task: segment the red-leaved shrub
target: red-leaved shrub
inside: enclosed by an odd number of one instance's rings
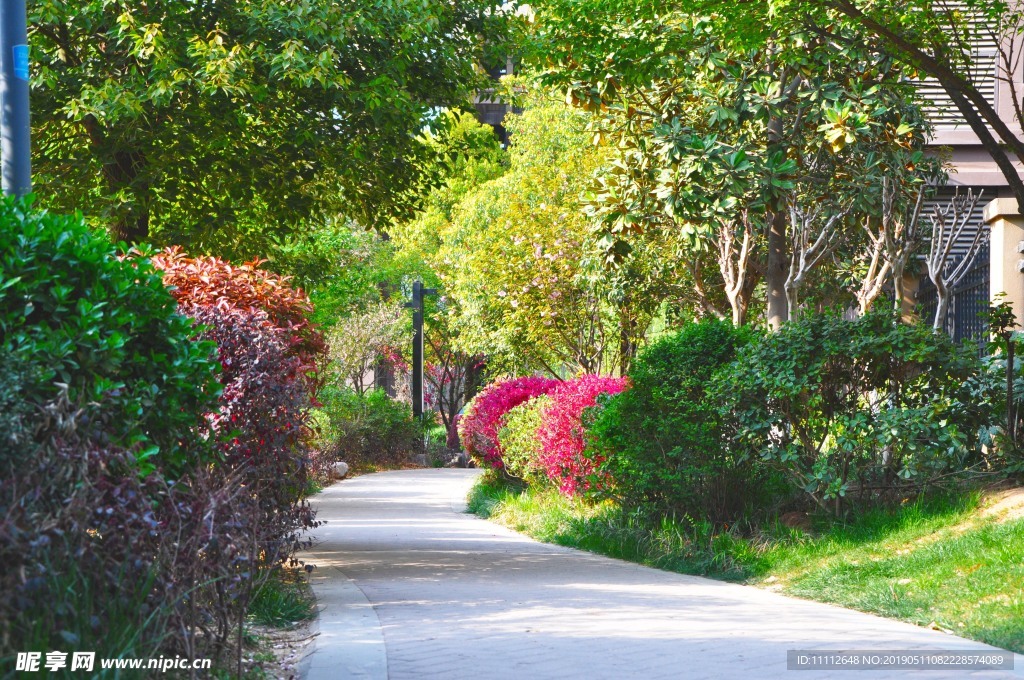
[[[309,384],[314,393],[320,388],[318,380],[326,363],[327,347],[325,337],[307,320],[314,307],[303,290],[290,286],[289,278],[258,268],[265,261],[255,260],[238,266],[215,257],[189,257],[176,245],[151,257],[152,264],[163,273],[164,281],[180,304],[265,313],[268,325],[276,327],[285,339],[288,353],[299,358],[301,363],[297,370]]]
[[[174,656],[216,659],[234,647],[237,677],[242,677],[243,627],[250,598],[272,566],[293,555],[303,529],[313,524],[312,512],[302,498],[307,453],[304,421],[317,387],[317,367],[324,354],[322,337],[304,321],[309,301],[280,278],[247,265],[238,269],[211,257],[193,261],[172,250],[154,259],[162,275],[134,256],[117,256],[114,246],[77,219],[48,215],[8,202],[0,207],[0,280],[8,283],[0,298],[0,358],[0,565],[0,658],[19,651],[88,650],[107,658]],[[160,281],[165,276],[174,287],[177,305]]]
[[[596,405],[598,396],[604,394],[616,394],[628,388],[628,379],[590,375],[586,375],[560,384],[548,394],[551,401],[542,411],[542,422],[537,433],[540,446],[539,465],[564,494],[572,495],[589,489],[596,466],[600,461],[584,457],[586,427],[589,420],[587,411]]]
[[[237,266],[214,257],[189,258],[177,248],[170,248],[153,257],[151,262],[163,272],[164,280],[179,303],[179,311],[209,326],[203,337],[216,341],[223,370],[220,380],[225,389],[220,401],[220,412],[210,417],[221,433],[237,430],[227,447],[233,461],[258,457],[267,461],[303,446],[309,434],[306,427],[309,408],[316,404],[327,353],[324,335],[310,325],[306,316],[313,308],[305,294],[289,285],[287,278],[258,268],[259,260]]]
[[[458,433],[462,444],[470,455],[482,463],[494,469],[504,470],[498,433],[503,424],[504,417],[511,409],[529,399],[549,392],[559,385],[561,381],[535,376],[512,379],[492,384],[485,388],[470,402],[458,424]]]
[[[255,575],[294,556],[302,531],[314,525],[313,512],[303,497],[311,460],[311,433],[307,423],[321,385],[320,378],[327,354],[324,337],[305,320],[312,307],[303,292],[291,288],[283,277],[258,269],[259,261],[237,266],[212,257],[190,258],[173,248],[152,259],[177,299],[179,312],[193,318],[201,329],[198,337],[215,342],[222,370],[218,377],[223,388],[216,411],[207,415],[224,459],[213,471],[210,490],[237,489],[230,508],[220,503],[220,511],[229,513],[233,540],[218,539],[203,550],[220,569],[218,596],[245,603],[251,594]],[[196,503],[205,504],[213,500],[198,493]],[[217,624],[218,632],[225,629],[226,620]],[[224,588],[239,589],[228,595]]]

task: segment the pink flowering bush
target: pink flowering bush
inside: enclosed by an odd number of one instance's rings
[[[505,415],[513,408],[529,399],[551,391],[562,383],[557,380],[533,376],[507,380],[490,385],[480,392],[467,407],[463,416],[458,422],[458,433],[462,444],[470,455],[479,462],[497,470],[504,470],[504,465],[498,433],[504,423]]]
[[[599,395],[605,394],[612,395],[620,393],[628,387],[628,379],[590,375],[585,375],[573,380],[562,383],[549,393],[550,403],[543,409],[537,435],[540,451],[537,463],[563,494],[572,495],[589,490],[592,485],[591,481],[600,460],[584,457],[586,427],[592,419],[587,411],[596,405]]]

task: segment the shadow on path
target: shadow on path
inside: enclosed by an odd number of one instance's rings
[[[432,469],[379,473],[337,483],[313,499],[320,519],[327,522],[315,531],[316,546],[302,557],[317,566],[311,579],[320,604],[320,637],[305,664],[306,680],[349,678],[411,679],[658,678],[790,678],[800,680],[841,676],[863,680],[906,678],[1024,678],[1024,657],[1015,656],[1016,671],[970,670],[913,671],[901,668],[839,672],[787,670],[787,650],[917,650],[991,650],[980,643],[837,607],[794,599],[750,587],[665,572],[536,541],[461,512],[476,470]]]

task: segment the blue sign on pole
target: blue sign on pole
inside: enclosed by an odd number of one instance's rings
[[[0,0],[0,101],[4,104],[0,108],[0,181],[4,194],[21,196],[31,192],[29,82],[30,73],[29,50],[27,35],[26,0]]]
[[[12,46],[14,75],[19,79],[25,81],[29,81],[29,45],[22,44]]]

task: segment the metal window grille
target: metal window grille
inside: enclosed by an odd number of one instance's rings
[[[950,304],[944,327],[945,331],[957,342],[968,340],[978,343],[983,349],[987,339],[986,328],[982,317],[989,307],[989,282],[990,278],[989,261],[990,246],[986,243],[980,248],[972,267],[957,286],[950,291]],[[930,324],[934,318],[937,306],[937,290],[925,274],[917,295],[922,321]],[[956,266],[956,261],[949,266]]]

